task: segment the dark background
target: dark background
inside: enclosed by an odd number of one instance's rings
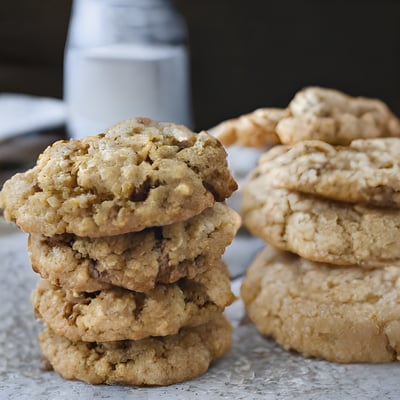
[[[312,0],[176,0],[176,4],[188,22],[191,61],[193,106],[197,129],[207,128],[227,118],[236,116],[262,106],[286,106],[296,91],[307,85],[320,85],[336,88],[354,95],[361,95],[382,98],[400,116],[400,0],[338,0],[334,1]],[[1,0],[0,5],[0,92],[18,92],[49,96],[62,97],[62,73],[63,53],[72,1],[36,0]]]

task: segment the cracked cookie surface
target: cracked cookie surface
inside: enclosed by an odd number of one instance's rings
[[[305,140],[319,140],[336,145],[348,145],[352,140],[385,137],[400,137],[400,121],[381,100],[362,97],[353,97],[336,90],[319,87],[306,87],[295,95],[286,109],[262,108],[250,113],[223,122],[209,130],[227,146],[234,144],[253,147],[265,147],[280,143],[285,144],[293,144]]]
[[[308,261],[293,254],[267,247],[258,255],[249,268],[241,288],[241,296],[245,304],[249,316],[262,334],[271,336],[286,349],[293,349],[307,356],[314,356],[340,363],[359,362],[383,362],[399,360],[400,342],[400,264],[387,266],[383,268],[367,270],[357,267],[346,268]]]
[[[196,326],[205,323],[223,311],[234,299],[230,286],[230,281],[228,271],[225,265],[220,261],[214,267],[202,274],[196,276],[193,280],[183,279],[173,284],[159,284],[153,289],[146,293],[135,292],[119,288],[107,289],[91,293],[78,293],[53,286],[45,280],[40,280],[32,294],[31,299],[37,316],[42,319],[57,335],[64,336],[71,340],[98,341],[136,340],[151,336],[163,336],[176,334],[180,328],[188,326]]]
[[[353,141],[349,146],[333,146],[321,141],[304,141],[291,146],[276,146],[261,157],[257,174],[262,175],[268,184],[287,189],[316,195],[335,200],[354,203],[363,203],[385,207],[400,207],[400,167],[398,161],[400,157],[400,138],[379,138],[381,139],[357,140]]]
[[[225,150],[215,138],[205,132],[195,134],[183,126],[169,123],[157,123],[145,118],[133,118],[119,123],[99,135],[89,136],[81,140],[60,141],[47,148],[39,157],[36,166],[24,173],[17,174],[5,183],[0,194],[0,203],[6,219],[13,221],[25,231],[51,236],[58,234],[71,233],[79,236],[98,237],[116,235],[184,220],[198,214],[207,207],[230,196],[237,186],[228,169]]]
[[[250,113],[225,121],[210,129],[209,132],[221,141],[225,145],[229,146],[235,144],[242,146],[259,148],[271,146],[280,143],[279,138],[276,133],[276,126],[278,122],[289,114],[286,109],[272,108],[260,108]]]
[[[187,220],[156,228],[149,228],[144,231],[102,238],[84,238],[71,235],[63,235],[50,238],[39,234],[31,234],[29,238],[29,248],[33,269],[54,285],[77,291],[91,292],[107,288],[110,284],[132,290],[144,292],[154,288],[157,283],[171,283],[185,277],[190,279],[210,268],[216,263],[232,240],[240,225],[241,220],[238,214],[222,203],[217,203],[212,207],[208,208],[198,215]]]
[[[377,267],[400,259],[400,214],[397,209],[372,207],[363,206],[356,204],[337,202],[301,193],[273,187],[267,184],[263,176],[258,174],[256,169],[243,189],[242,215],[244,223],[251,233],[269,243],[282,250],[288,250],[310,260],[342,265],[351,265],[356,264],[366,267]]]
[[[292,144],[304,140],[317,139],[331,144],[346,145],[355,139],[382,137],[400,137],[400,121],[381,100],[362,97],[353,97],[336,90],[318,87],[307,87],[297,93],[289,104],[288,108],[290,116],[280,120],[276,127],[276,132],[283,144]]]
[[[66,379],[77,379],[93,384],[126,384],[143,386],[148,385],[152,386],[172,384],[195,378],[206,372],[212,362],[221,357],[230,348],[232,328],[229,323],[223,316],[219,316],[207,323],[197,327],[183,329],[173,336],[150,338],[137,341],[123,341],[99,343],[93,342],[72,342],[65,338],[55,335],[51,330],[47,329],[40,335],[39,342],[44,354],[56,372]]]

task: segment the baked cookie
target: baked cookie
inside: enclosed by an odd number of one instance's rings
[[[363,203],[387,207],[400,207],[400,167],[398,161],[400,157],[400,138],[376,138],[378,139],[355,140],[348,146],[333,146],[321,141],[308,141],[300,142],[292,146],[276,146],[262,156],[259,162],[258,174],[263,175],[266,181],[273,186],[316,195],[335,200],[356,203]]]
[[[147,293],[134,292],[119,288],[108,289],[91,293],[78,293],[53,286],[45,280],[40,281],[32,293],[31,299],[37,316],[43,319],[46,324],[58,335],[64,336],[73,341],[99,341],[136,340],[151,336],[163,336],[175,334],[180,328],[188,326],[195,326],[206,323],[233,301],[234,297],[230,289],[230,281],[226,266],[221,262],[206,272],[197,276],[193,280],[183,279],[173,284],[166,285],[160,284]]]
[[[184,277],[191,279],[215,265],[235,235],[240,225],[241,220],[238,214],[222,203],[216,203],[213,207],[205,209],[202,213],[187,220],[160,227],[149,228],[144,231],[102,238],[85,238],[67,234],[49,238],[39,234],[30,234],[28,246],[33,269],[54,285],[80,292],[90,292],[105,289],[110,284],[132,290],[143,292],[153,289],[157,283],[172,283]]]
[[[259,254],[249,268],[241,288],[241,294],[249,316],[262,334],[271,336],[286,349],[293,349],[305,355],[318,357],[331,361],[344,363],[357,362],[383,362],[400,360],[400,264],[390,265],[383,268],[367,270],[357,267],[346,268],[311,262],[290,253],[278,251],[268,247]]]
[[[382,137],[400,137],[400,121],[381,100],[362,97],[352,97],[336,90],[317,87],[307,87],[296,94],[288,107],[290,116],[280,120],[276,127],[276,132],[282,144],[292,144],[303,140],[318,139],[331,144],[346,145],[355,139]]]
[[[355,139],[382,137],[400,137],[400,121],[381,100],[362,97],[352,97],[339,91],[320,87],[307,87],[296,94],[286,109],[263,108],[230,120],[225,121],[210,130],[221,142],[228,146],[236,143],[244,146],[259,147],[271,146],[278,143],[287,144],[292,144],[305,140],[319,140],[336,145],[346,145]]]
[[[310,260],[341,265],[351,265],[356,264],[367,267],[383,266],[390,262],[400,259],[400,214],[398,209],[370,207],[347,203],[336,202],[305,194],[284,189],[278,189],[269,185],[263,175],[257,175],[257,168],[243,189],[242,215],[244,224],[252,234],[282,250],[288,250]]]
[[[203,325],[197,327],[182,329],[177,334],[172,336],[149,338],[137,341],[97,342],[71,342],[67,338],[58,336],[48,329],[41,333],[39,340],[40,345],[44,354],[56,372],[65,378],[81,380],[91,384],[112,383],[146,386],[168,385],[192,379],[205,373],[212,362],[221,357],[230,348],[232,328],[224,316],[220,315]]]
[[[0,194],[0,206],[4,208],[4,217],[17,223],[24,231],[51,236],[58,234],[71,233],[80,236],[97,237],[108,236],[143,230],[148,227],[164,225],[188,219],[213,205],[215,201],[221,201],[230,196],[237,186],[227,167],[226,153],[219,141],[205,132],[195,134],[183,126],[169,123],[157,123],[145,118],[133,118],[115,125],[102,134],[87,137],[81,140],[59,141],[49,147],[41,154],[35,167],[24,173],[17,174],[5,183]]]
[[[276,125],[281,119],[289,115],[288,110],[277,108],[260,108],[250,113],[225,121],[210,129],[209,132],[221,141],[225,145],[229,146],[235,144],[242,146],[259,148],[271,146],[280,143],[279,138],[276,133]]]

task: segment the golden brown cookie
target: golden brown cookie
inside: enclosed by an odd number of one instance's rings
[[[65,378],[81,380],[91,384],[112,383],[146,386],[168,385],[192,379],[205,373],[212,362],[221,357],[230,348],[232,328],[224,316],[220,315],[204,325],[180,330],[176,335],[143,339],[138,341],[96,342],[72,342],[65,338],[56,335],[48,329],[41,333],[39,340],[42,351],[56,372]]]
[[[280,120],[276,127],[276,132],[282,144],[292,144],[304,140],[318,139],[334,145],[346,145],[355,139],[365,139],[379,137],[400,137],[400,121],[381,100],[362,97],[352,97],[336,90],[317,87],[307,87],[296,94],[288,107],[290,116]]]
[[[400,264],[388,265],[383,268],[367,270],[357,267],[348,268],[311,262],[290,253],[278,251],[268,247],[259,254],[249,268],[241,288],[241,294],[249,316],[262,334],[271,336],[286,349],[293,349],[305,355],[318,357],[331,361],[344,363],[357,362],[383,362],[400,360]]]
[[[148,228],[144,231],[102,238],[84,238],[66,234],[49,238],[39,234],[31,234],[29,238],[29,248],[33,269],[54,285],[80,292],[90,292],[108,288],[110,284],[132,290],[144,292],[154,288],[157,283],[172,283],[184,277],[192,278],[215,265],[225,251],[225,247],[230,244],[240,225],[240,216],[223,203],[216,203],[213,207],[206,209],[200,214],[184,221],[161,227]]]
[[[358,264],[366,267],[370,266],[375,267],[400,259],[400,214],[398,209],[371,207],[355,204],[331,201],[298,192],[275,188],[269,184],[263,175],[258,175],[257,168],[243,188],[242,214],[244,223],[251,233],[269,243],[282,250],[288,250],[310,260],[342,265],[349,265]]]
[[[235,144],[247,147],[266,147],[274,145],[280,142],[279,138],[276,133],[276,126],[279,121],[288,115],[288,111],[284,109],[274,108],[260,108],[250,113],[225,121],[210,129],[209,132],[221,141],[225,145],[229,146]]]
[[[220,312],[235,299],[230,288],[230,280],[226,266],[220,261],[218,265],[191,280],[183,279],[173,284],[160,284],[147,293],[134,292],[119,288],[107,289],[90,293],[78,293],[53,286],[45,280],[40,281],[33,292],[31,297],[35,312],[57,335],[64,336],[71,340],[98,341],[136,340],[151,336],[163,336],[175,334],[181,327],[196,326],[207,322]]]
[[[355,140],[348,146],[333,146],[321,141],[304,141],[291,146],[276,146],[262,156],[259,162],[258,174],[262,175],[269,184],[287,189],[316,195],[335,200],[354,203],[363,203],[385,207],[400,207],[400,169],[398,161],[400,157],[400,138],[376,138],[378,139]]]
[[[5,183],[0,194],[0,206],[4,208],[4,217],[17,223],[24,231],[51,236],[58,234],[71,233],[80,236],[97,237],[114,235],[143,230],[148,227],[165,225],[187,219],[213,205],[215,201],[221,201],[230,196],[237,186],[227,169],[226,153],[219,141],[205,132],[195,134],[183,126],[169,123],[157,123],[145,118],[133,118],[115,125],[102,134],[87,137],[81,140],[59,141],[48,148],[41,154],[35,167],[24,173],[17,174]]]
[[[227,146],[234,144],[253,147],[267,147],[278,143],[287,144],[293,144],[305,140],[319,140],[336,145],[348,145],[353,139],[364,139],[380,137],[400,137],[400,121],[381,100],[362,97],[353,97],[336,90],[319,87],[307,87],[297,93],[289,104],[287,109],[262,108],[236,118],[224,121],[209,131]]]

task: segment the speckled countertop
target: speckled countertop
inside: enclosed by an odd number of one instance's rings
[[[31,399],[83,400],[88,399],[202,399],[318,399],[399,399],[400,365],[395,363],[389,364],[364,364],[340,365],[313,359],[306,359],[299,355],[284,351],[271,340],[261,337],[250,323],[245,322],[242,304],[238,301],[226,311],[235,327],[231,351],[200,378],[181,384],[157,388],[139,388],[123,386],[92,386],[84,383],[64,380],[53,372],[45,372],[41,370],[42,361],[36,337],[41,328],[39,323],[34,320],[29,296],[37,278],[30,268],[26,247],[26,235],[16,231],[12,227],[0,225],[0,266],[1,270],[0,291],[0,399],[26,400]],[[235,247],[230,252],[230,260],[235,260]],[[236,281],[233,288],[237,292],[240,282]],[[243,263],[243,257],[236,258]]]

